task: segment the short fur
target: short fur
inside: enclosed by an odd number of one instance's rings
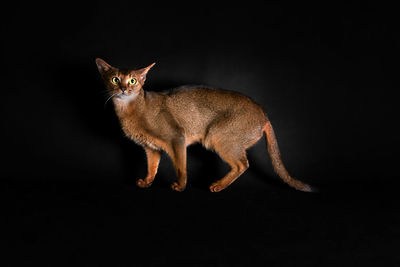
[[[211,192],[218,192],[224,189],[237,179],[249,166],[245,151],[257,142],[265,132],[270,157],[275,171],[285,183],[299,190],[310,192],[312,187],[291,177],[283,164],[274,132],[271,124],[262,107],[243,95],[232,91],[209,88],[203,86],[181,87],[167,92],[157,93],[142,90],[147,73],[154,64],[138,70],[122,70],[111,66],[101,59],[97,58],[95,62],[114,103],[115,110],[125,134],[135,142],[143,147],[146,153],[148,165],[148,172],[146,177],[137,181],[138,187],[149,187],[152,183],[157,172],[161,151],[165,151],[171,158],[174,165],[177,177],[177,181],[172,184],[172,189],[178,191],[184,190],[187,182],[186,159],[186,148],[191,144],[199,142],[207,148],[216,152],[231,168],[230,172],[210,186]],[[112,82],[113,77],[117,77],[120,82],[116,84]],[[131,78],[136,79],[136,84],[128,84]]]

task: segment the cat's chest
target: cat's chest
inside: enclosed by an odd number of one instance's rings
[[[157,150],[161,150],[164,143],[153,136],[139,123],[135,121],[129,120],[121,120],[122,128],[126,136],[133,140],[136,143],[142,146],[147,146],[153,149]]]

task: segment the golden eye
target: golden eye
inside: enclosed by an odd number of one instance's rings
[[[129,82],[129,84],[133,85],[137,83],[137,80],[135,78],[131,78],[128,82]]]
[[[114,84],[118,84],[120,81],[118,77],[114,77],[113,76],[112,81]]]

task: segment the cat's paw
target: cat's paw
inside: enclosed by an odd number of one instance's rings
[[[175,191],[181,192],[185,189],[186,185],[180,185],[176,182],[174,182],[173,184],[172,182],[171,188]]]
[[[151,186],[152,182],[148,182],[143,179],[138,179],[136,183],[138,187],[142,188],[146,188]]]
[[[220,182],[216,181],[218,182],[214,182],[210,187],[210,191],[213,192],[219,192],[225,188],[225,186],[223,186]]]

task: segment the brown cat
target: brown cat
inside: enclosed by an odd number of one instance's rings
[[[274,169],[283,181],[295,188],[302,191],[311,192],[311,187],[291,177],[285,168],[281,158],[276,138],[271,124],[266,114],[261,106],[253,102],[247,97],[238,93],[230,91],[208,88],[202,86],[192,87],[182,87],[166,92],[158,93],[143,90],[146,75],[155,63],[139,70],[123,70],[111,66],[101,59],[97,58],[95,62],[114,103],[116,113],[126,135],[144,148],[147,156],[148,172],[146,177],[137,181],[139,187],[149,187],[152,183],[157,172],[161,151],[165,151],[171,158],[174,165],[177,177],[177,181],[172,184],[172,189],[178,191],[184,190],[187,182],[186,161],[186,148],[191,144],[199,142],[208,149],[214,150],[222,159],[230,165],[231,169],[227,175],[210,186],[211,192],[218,192],[224,189],[237,179],[249,166],[245,151],[257,142],[265,132],[270,156]]]

